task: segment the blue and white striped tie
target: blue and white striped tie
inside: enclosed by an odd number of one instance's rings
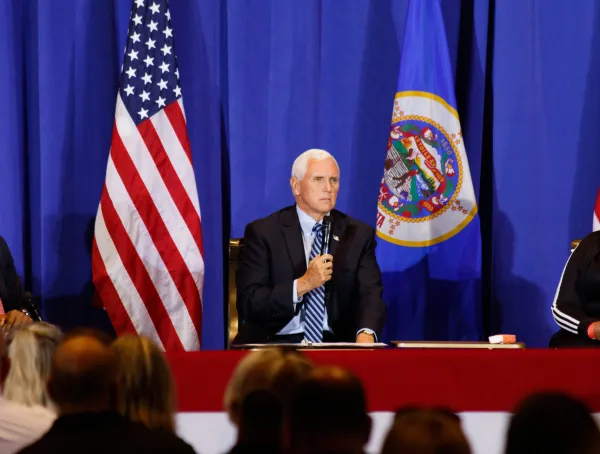
[[[307,301],[305,305],[305,339],[314,343],[320,343],[323,339],[323,326],[325,311],[325,289],[323,285],[312,290],[306,294]],[[321,252],[322,238],[322,224],[319,223],[314,226],[312,231],[315,235],[310,254],[309,263]]]

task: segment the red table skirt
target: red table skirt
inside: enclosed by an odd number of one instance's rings
[[[415,350],[339,351],[312,351],[306,353],[315,363],[341,366],[354,372],[362,381],[366,391],[370,411],[393,411],[404,405],[425,405],[446,406],[458,412],[469,411],[511,411],[519,400],[533,392],[546,390],[563,391],[581,399],[595,411],[600,411],[600,351],[590,350]],[[180,412],[203,412],[222,411],[224,390],[236,364],[245,353],[238,351],[171,353],[168,357],[176,380]]]

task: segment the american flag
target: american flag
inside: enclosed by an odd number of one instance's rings
[[[105,182],[96,219],[92,259],[93,278],[96,289],[118,334],[131,333],[143,334],[152,338],[167,351],[198,350],[200,346],[204,268],[199,202],[186,126],[170,13],[167,0],[134,0],[116,106],[115,120]]]

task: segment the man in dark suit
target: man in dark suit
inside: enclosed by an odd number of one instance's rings
[[[15,267],[12,255],[4,238],[0,236],[0,308],[2,308],[0,316],[0,325],[6,329],[23,324],[29,323],[33,320],[20,310],[24,296],[23,288]]]
[[[233,343],[298,343],[305,339],[314,342],[333,342],[337,341],[371,343],[380,338],[385,319],[386,309],[382,299],[383,291],[380,272],[375,255],[375,233],[373,228],[334,209],[339,187],[339,168],[334,158],[324,150],[308,150],[297,158],[293,165],[290,183],[297,203],[251,223],[245,229],[243,257],[237,275],[237,307],[241,321],[238,335]],[[330,254],[319,255],[322,238],[322,220],[328,213],[332,220]]]

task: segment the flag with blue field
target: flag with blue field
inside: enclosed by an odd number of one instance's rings
[[[477,205],[455,99],[453,75],[441,8],[439,0],[411,0],[409,7],[397,87],[377,207],[378,262],[382,270],[388,314],[384,340],[481,340],[481,240]]]

